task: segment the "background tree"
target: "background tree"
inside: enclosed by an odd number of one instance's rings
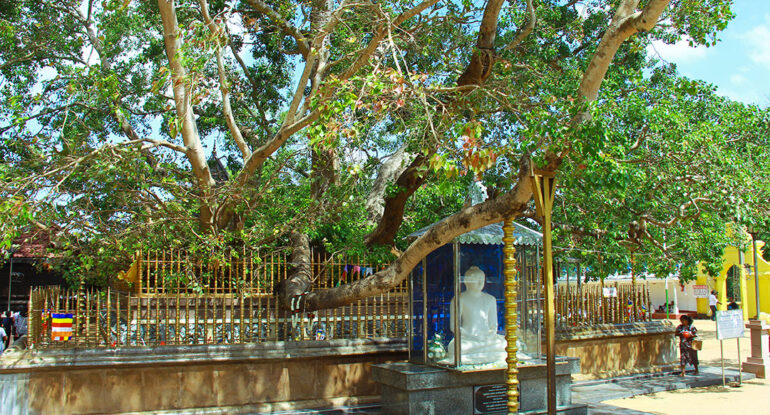
[[[744,246],[747,242],[745,233],[728,231],[728,225],[739,231],[741,224],[759,224],[768,216],[765,201],[770,195],[765,177],[768,172],[768,111],[736,103],[715,94],[713,86],[677,76],[672,67],[664,66],[653,70],[649,78],[638,80],[631,96],[623,89],[606,88],[596,108],[595,118],[601,141],[588,148],[589,156],[576,151],[571,155],[574,162],[564,166],[560,201],[554,217],[562,226],[558,232],[564,256],[574,255],[587,263],[593,277],[605,276],[634,264],[637,272],[649,272],[664,275],[678,271],[683,279],[693,278],[697,275],[696,263],[702,261],[706,272],[715,276],[722,268],[722,256],[725,245]]]

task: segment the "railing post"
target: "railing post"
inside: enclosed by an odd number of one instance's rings
[[[76,323],[77,331],[75,335],[75,342],[82,343],[84,339],[85,325],[85,318],[86,318],[84,310],[85,284],[85,278],[81,276],[79,280],[79,284],[77,294],[75,315],[77,320]]]
[[[33,297],[34,291],[32,287],[30,287],[30,291],[28,303],[28,328],[29,344],[28,348],[33,349],[36,343],[36,333],[38,332],[37,327],[39,325],[42,318],[42,313],[39,314],[35,312]],[[10,333],[6,333],[7,336],[10,336]]]

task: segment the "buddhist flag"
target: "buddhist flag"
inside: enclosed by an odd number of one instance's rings
[[[70,340],[72,336],[73,314],[69,313],[52,313],[52,324],[51,335],[53,341],[66,341]]]

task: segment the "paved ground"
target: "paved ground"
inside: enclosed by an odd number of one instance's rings
[[[604,401],[592,403],[591,414],[619,414],[636,415],[640,414],[703,415],[770,415],[770,382],[766,379],[755,379],[747,380],[739,387],[722,387],[721,374],[720,344],[715,335],[715,323],[708,320],[696,320],[695,325],[700,331],[699,335],[704,339],[704,348],[699,354],[701,364],[710,366],[708,371],[717,377],[718,381],[709,386],[698,386],[698,377],[689,375],[684,378],[691,386],[685,388],[630,397],[608,396]],[[733,375],[737,373],[738,363],[737,340],[724,341],[724,354],[726,367]],[[745,338],[740,340],[740,354],[743,362],[749,354],[750,344],[747,330]],[[674,384],[677,378],[666,377]]]
[[[646,406],[627,405],[628,402],[643,396],[655,396],[650,394],[672,391],[679,393],[699,393],[701,388],[707,388],[722,384],[721,368],[713,367],[702,367],[699,375],[694,375],[690,372],[686,377],[681,377],[674,373],[652,376],[641,376],[617,378],[602,382],[581,382],[573,385],[573,402],[587,404],[589,408],[589,415],[608,414],[645,414],[650,412],[639,412]],[[738,381],[738,371],[727,369],[725,378],[727,383]],[[669,412],[675,414],[696,413],[698,412]],[[668,413],[666,412],[653,412],[657,413]],[[655,402],[660,401],[659,397]]]

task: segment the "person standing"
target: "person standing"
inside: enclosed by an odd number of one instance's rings
[[[708,298],[710,308],[712,313],[711,318],[712,321],[716,321],[716,317],[717,305],[722,303],[718,301],[716,294],[717,296],[717,291],[713,290],[712,290]]]
[[[21,306],[14,319],[14,327],[16,335],[16,338],[20,338],[27,334],[27,319],[26,310]]]
[[[0,326],[4,329],[5,335],[3,340],[3,344],[4,348],[8,348],[10,340],[10,336],[12,331],[13,320],[11,316],[10,312],[2,312],[0,323]]]
[[[4,328],[0,325],[0,339],[3,341],[0,341],[0,353],[1,355],[6,348],[7,348],[6,344],[8,340],[8,336]]]
[[[693,319],[688,315],[682,315],[680,318],[680,324],[676,329],[675,335],[679,338],[680,360],[680,372],[679,376],[685,376],[685,368],[687,364],[691,364],[695,369],[694,374],[699,374],[698,368],[699,364],[697,350],[693,349],[692,342],[697,334],[697,330],[693,325]]]

